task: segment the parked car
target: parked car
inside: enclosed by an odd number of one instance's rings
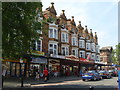
[[[103,70],[98,72],[100,73],[99,74],[104,78],[112,78],[111,74],[107,71]]]
[[[116,70],[109,70],[109,73],[113,76],[118,76],[118,71]]]
[[[82,74],[82,79],[83,81],[88,80],[101,80],[102,78],[101,74],[100,76],[99,74],[100,73],[98,73],[94,70],[90,70],[92,71],[88,71],[87,73]]]

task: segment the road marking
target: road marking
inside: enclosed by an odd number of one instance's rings
[[[50,86],[53,85],[51,86],[60,85],[64,85],[73,83],[77,82],[81,82],[83,80],[77,80],[75,81],[65,81],[61,83],[55,83],[43,84],[31,85],[31,87],[32,87],[45,86]]]

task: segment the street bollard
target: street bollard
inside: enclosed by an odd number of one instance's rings
[[[2,87],[3,89],[4,81],[4,76],[2,74]]]
[[[118,81],[118,86],[119,90],[120,90],[120,66],[118,69],[118,80],[117,83]]]
[[[94,88],[95,87],[91,86],[90,85],[89,90],[93,90]]]
[[[21,87],[23,87],[23,75],[21,78]]]

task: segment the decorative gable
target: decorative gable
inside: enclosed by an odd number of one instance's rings
[[[60,13],[60,18],[65,19],[63,20],[67,20],[67,19],[64,12],[66,11],[64,10],[63,9],[61,15]]]
[[[54,7],[54,3],[52,1],[50,8],[49,6],[46,10],[50,11],[50,13],[52,13],[56,15],[57,15],[57,13]]]

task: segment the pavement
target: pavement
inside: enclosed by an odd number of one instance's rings
[[[36,80],[35,77],[24,78],[23,80],[24,86],[25,87],[31,87],[31,85],[43,84],[56,83],[61,83],[65,81],[72,81],[77,80],[81,80],[81,77],[75,76],[70,76],[66,77],[64,76],[62,77],[50,77],[48,81],[46,82],[44,82],[44,78],[40,78],[39,80]],[[3,88],[11,88],[16,87],[14,88],[19,87],[21,86],[21,78],[19,77],[5,77],[4,79]]]

